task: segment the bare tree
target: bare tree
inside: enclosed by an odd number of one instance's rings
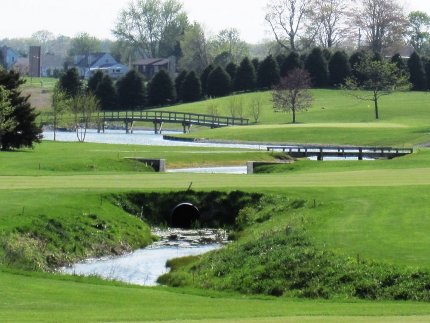
[[[57,83],[53,90],[52,95],[52,103],[53,123],[54,141],[56,141],[56,131],[61,117],[69,106],[70,102],[70,100],[64,91],[62,91],[59,85],[59,83]]]
[[[358,29],[364,33],[367,39],[368,45],[371,50],[376,53],[381,53],[386,48],[398,42],[402,42],[406,33],[408,24],[407,20],[405,16],[404,9],[400,6],[396,0],[360,0],[358,6],[352,10],[351,15],[352,21],[356,29]]]
[[[77,138],[79,142],[84,142],[86,137],[86,133],[92,119],[95,113],[100,110],[100,105],[98,100],[93,94],[89,93],[81,93],[74,98],[73,97],[70,107],[70,109],[74,117],[75,127]]]
[[[312,104],[313,98],[308,90],[311,84],[311,79],[309,73],[303,69],[293,69],[286,77],[282,78],[279,84],[274,89],[272,93],[273,108],[277,112],[287,112],[291,111],[293,116],[292,123],[296,123],[296,112],[309,109]]]
[[[330,48],[335,47],[338,43],[342,34],[343,34],[345,27],[345,21],[348,4],[352,1],[348,0],[313,0],[312,7],[310,14],[309,25],[316,35],[316,39],[322,48]],[[313,34],[313,31],[307,34]]]
[[[263,103],[263,99],[261,94],[257,94],[259,95],[254,95],[251,100],[249,107],[249,113],[252,117],[253,118],[255,123],[258,123],[262,113]]]
[[[312,0],[270,0],[267,6],[267,13],[265,19],[269,24],[277,42],[281,47],[295,51],[297,48],[296,41],[299,34],[304,28],[304,23],[311,6]]]

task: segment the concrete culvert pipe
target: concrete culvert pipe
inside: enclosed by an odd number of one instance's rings
[[[172,227],[181,228],[191,228],[195,222],[200,219],[200,212],[197,207],[190,203],[181,203],[176,206],[172,211],[171,217],[172,221]]]

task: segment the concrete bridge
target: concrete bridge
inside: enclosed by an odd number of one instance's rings
[[[106,122],[124,122],[126,130],[126,133],[132,133],[135,122],[138,121],[152,122],[154,125],[154,130],[155,134],[160,134],[164,123],[174,123],[182,125],[184,134],[185,133],[189,132],[192,125],[204,126],[212,128],[239,125],[248,125],[250,119],[223,116],[219,116],[204,114],[186,113],[167,111],[157,111],[144,110],[140,111],[107,111],[99,112],[96,117],[98,120],[98,132],[104,132]]]

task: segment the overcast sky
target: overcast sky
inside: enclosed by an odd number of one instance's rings
[[[62,34],[68,36],[73,36],[80,32],[86,32],[99,38],[114,38],[111,33],[119,12],[126,7],[130,0],[1,0],[1,17],[0,38],[28,37],[37,30],[48,30],[57,35]],[[209,34],[216,34],[219,30],[232,27],[236,28],[240,31],[242,39],[251,43],[258,43],[264,38],[271,38],[264,20],[266,0],[181,0],[191,21],[197,21],[204,25]],[[408,12],[412,10],[421,10],[430,14],[430,0],[406,0],[402,2]]]

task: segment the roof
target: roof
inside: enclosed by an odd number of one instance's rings
[[[105,55],[108,54],[104,52],[100,52],[98,53],[90,53],[89,56],[91,60],[90,63],[90,65],[92,65]],[[76,66],[83,67],[88,67],[88,55],[83,55],[83,57],[77,62]]]
[[[169,59],[163,58],[147,58],[145,59],[141,59],[134,62],[133,61],[133,65],[152,66],[160,66],[165,65],[170,63]]]

